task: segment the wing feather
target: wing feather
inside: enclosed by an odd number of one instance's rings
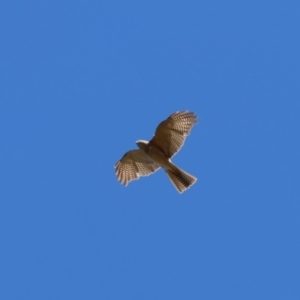
[[[120,182],[126,186],[133,180],[137,180],[141,176],[147,176],[153,173],[161,167],[145,154],[144,150],[138,149],[136,150],[132,150],[125,153],[123,157],[115,164],[115,170],[117,177]]]
[[[154,144],[155,146],[159,148],[170,158],[176,154],[184,144],[186,138],[190,133],[192,128],[197,122],[197,116],[193,112],[184,111],[180,112],[176,112],[171,115],[165,120],[160,123],[157,128],[154,136],[150,142]]]

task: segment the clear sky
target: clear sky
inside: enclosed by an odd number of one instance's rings
[[[158,299],[300,299],[300,189],[299,185],[300,121],[300,1],[102,1],[2,1],[0,8],[0,77],[0,286],[0,300]],[[196,113],[199,121],[180,152],[172,159],[177,165],[198,178],[197,184],[183,194],[178,194],[162,169],[151,176],[133,182],[126,188],[119,184],[114,173],[114,165],[126,151],[136,148],[135,140],[151,138],[157,125],[175,111],[188,110]]]

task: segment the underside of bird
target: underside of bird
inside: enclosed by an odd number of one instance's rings
[[[185,191],[197,181],[197,178],[180,169],[171,162],[171,158],[179,151],[184,144],[186,138],[190,133],[192,128],[197,122],[197,117],[194,113],[186,111],[182,111],[180,112],[175,112],[157,126],[154,136],[150,141],[138,140],[136,143],[139,149],[131,150],[125,153],[121,159],[115,164],[116,174],[119,181],[126,186],[133,180],[137,180],[142,176],[147,176],[153,173],[160,168],[164,169],[172,183],[180,194]]]

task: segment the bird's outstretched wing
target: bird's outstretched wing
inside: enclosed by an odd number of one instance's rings
[[[147,176],[153,173],[161,167],[148,157],[143,150],[138,149],[136,150],[132,150],[125,153],[123,157],[115,164],[116,174],[119,181],[126,186],[133,180],[137,180],[141,176]]]
[[[197,116],[193,112],[183,111],[181,112],[176,112],[171,115],[165,120],[160,123],[156,129],[154,136],[150,142],[165,153],[169,159],[178,152],[185,142],[185,138],[189,135],[192,128],[197,122]]]

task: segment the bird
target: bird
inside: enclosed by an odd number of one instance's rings
[[[155,172],[161,168],[165,171],[168,177],[178,192],[182,193],[192,186],[198,179],[175,165],[170,159],[180,150],[184,143],[186,138],[190,133],[192,128],[197,122],[197,116],[192,112],[186,111],[179,111],[175,112],[157,126],[154,136],[150,141],[142,140],[135,141],[138,149],[131,150],[125,153],[121,159],[115,164],[115,171],[118,181],[126,186],[132,181],[139,179],[140,176],[147,176]]]

